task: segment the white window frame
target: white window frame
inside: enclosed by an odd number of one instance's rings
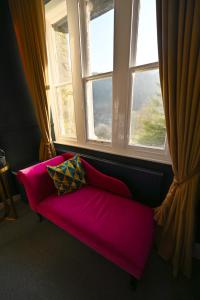
[[[56,58],[55,35],[53,25],[57,23],[67,16],[67,9],[66,0],[54,0],[48,3],[45,7],[46,27],[46,36],[47,44],[49,75],[49,88],[50,86],[49,92],[52,112],[54,123],[54,127],[56,139],[65,142],[66,140],[70,143],[77,143],[77,138],[70,137],[67,138],[61,134],[61,129],[59,125],[58,114],[57,98],[56,87],[64,86],[71,83],[66,81],[58,83],[56,79],[57,77],[57,68],[54,67]],[[71,40],[70,43],[70,56],[72,56],[71,51]],[[75,123],[77,123],[76,120],[76,112],[75,115]],[[72,78],[72,88],[73,86],[73,75]],[[75,98],[74,95],[74,89],[73,92],[73,98]],[[77,132],[77,127],[76,130]]]
[[[137,43],[137,39],[139,20],[139,4],[140,0],[133,0],[132,9],[132,15],[133,13],[131,29],[132,31],[130,37],[131,37],[130,44],[130,50],[129,73],[129,105],[127,118],[126,137],[127,152],[133,152],[136,157],[140,156],[142,158],[146,159],[147,155],[151,160],[159,160],[163,162],[169,163],[171,162],[169,152],[168,144],[166,139],[164,144],[163,149],[158,147],[151,147],[139,145],[133,145],[129,144],[131,117],[132,98],[132,87],[133,83],[132,75],[139,71],[159,70],[159,63],[158,61],[141,65],[135,65],[136,55],[137,49],[136,45]]]
[[[86,99],[87,95],[86,94],[86,85],[93,80],[104,79],[111,77],[113,81],[113,71],[106,72],[100,73],[94,75],[90,75],[89,64],[90,66],[89,59],[90,59],[88,46],[89,44],[88,37],[89,39],[89,29],[86,24],[90,22],[90,17],[86,8],[86,0],[79,0],[79,5],[80,33],[79,31],[81,42],[81,48],[82,70],[82,77],[84,89],[84,93],[85,113],[86,111],[85,119],[89,116],[90,122],[88,129],[86,123],[86,144],[89,146],[93,146],[111,148],[111,142],[102,140],[98,140],[95,136],[94,129],[94,120],[93,107],[92,90],[92,86],[88,88],[91,95],[90,99]],[[94,136],[91,140],[88,136],[88,130]],[[114,47],[114,40],[113,42],[113,49]],[[114,48],[113,51],[114,54]]]
[[[114,0],[114,46],[113,71],[89,76],[87,72],[87,55],[85,42],[87,37],[87,31],[85,25],[85,21],[84,0],[53,0],[55,1],[65,3],[65,10],[67,5],[67,12],[68,24],[70,35],[71,64],[72,68],[72,79],[74,100],[77,140],[70,140],[60,136],[58,128],[56,105],[52,100],[52,110],[55,127],[56,143],[60,144],[64,144],[101,151],[109,153],[169,164],[171,163],[167,142],[164,149],[146,147],[129,145],[130,115],[131,101],[131,79],[133,71],[155,69],[159,66],[158,62],[136,67],[130,67],[130,58],[134,58],[134,48],[130,54],[131,39],[137,39],[136,32],[132,31],[133,26],[131,19],[137,26],[138,18],[138,6],[139,0],[126,0],[126,2],[119,0]],[[107,77],[112,77],[113,95],[112,124],[112,142],[92,140],[87,140],[86,112],[85,89],[85,85],[88,80],[95,79],[101,79]],[[48,49],[51,49],[52,43],[49,33],[49,29],[57,20],[61,18],[57,9],[57,19],[53,19],[50,15],[47,19],[47,39]],[[50,75],[52,72],[52,66],[53,60],[49,52],[50,70]],[[50,77],[50,87],[52,82]],[[52,87],[50,91],[52,94]]]

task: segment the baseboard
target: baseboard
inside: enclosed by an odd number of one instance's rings
[[[16,202],[20,201],[21,197],[21,195],[19,194],[15,194],[17,195],[13,195],[13,201]],[[1,211],[4,207],[4,206],[3,202],[0,202],[0,209]],[[9,203],[9,202],[8,201],[8,203]]]
[[[200,260],[200,243],[196,243],[194,244],[193,253],[193,257]]]

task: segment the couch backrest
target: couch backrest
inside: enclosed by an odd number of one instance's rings
[[[95,168],[89,163],[81,157],[81,160],[86,173],[86,180],[87,184],[91,185],[98,188],[108,191],[115,194],[120,195],[124,197],[131,198],[131,193],[128,188],[126,184],[120,180],[113,177],[107,175],[99,171]],[[61,155],[65,158],[63,159],[66,160],[74,156],[74,154],[70,153],[65,153]]]
[[[57,192],[52,179],[49,175],[46,168],[47,165],[53,166],[57,165],[70,158],[75,155],[71,153],[65,153],[51,159],[37,164],[19,171],[17,174],[17,177],[24,186],[27,196],[30,205],[33,210],[37,211],[37,204],[41,201],[46,197],[52,194]],[[131,194],[127,186],[121,181],[113,177],[104,174],[96,169],[90,164],[88,162],[81,158],[82,163],[84,168],[86,172],[86,180],[87,184],[91,185],[122,196],[124,197],[131,198]]]

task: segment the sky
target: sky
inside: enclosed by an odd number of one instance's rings
[[[113,45],[114,17],[114,10],[110,10],[110,11],[94,19],[90,23],[90,30],[91,64],[92,68],[91,73],[100,73],[105,72],[112,71],[113,67]],[[154,62],[158,60],[157,47],[156,20],[156,9],[155,0],[148,1],[146,0],[140,0],[140,13],[138,35],[137,50],[136,61],[136,65],[139,65]]]

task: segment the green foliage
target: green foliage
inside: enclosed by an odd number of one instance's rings
[[[100,123],[102,124],[98,124],[95,128],[95,133],[98,138],[107,141],[111,140],[111,126],[110,126],[106,124]]]
[[[165,139],[166,130],[165,125],[165,119],[163,111],[163,107],[161,99],[159,94],[155,95],[157,96],[151,98],[141,109],[141,110],[137,112],[133,112],[133,118],[134,122],[132,124],[132,142],[135,144],[139,144],[147,146],[161,147],[164,145]]]

